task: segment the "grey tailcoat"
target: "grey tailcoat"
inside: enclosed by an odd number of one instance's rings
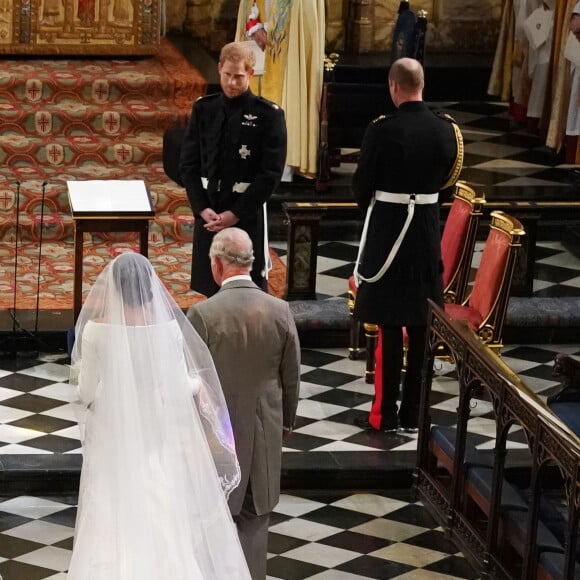
[[[229,503],[233,516],[239,514],[250,479],[254,506],[258,516],[271,512],[279,500],[282,450],[282,427],[293,427],[298,402],[300,369],[300,349],[294,319],[287,303],[262,291],[252,281],[236,280],[226,284],[212,297],[190,308],[187,316],[210,350],[219,376],[230,414],[241,472],[241,484],[230,494]]]

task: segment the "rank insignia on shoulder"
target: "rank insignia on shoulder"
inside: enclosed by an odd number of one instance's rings
[[[439,111],[435,114],[441,118],[444,119],[449,122],[456,123],[455,119],[449,114],[441,111]]]
[[[275,103],[261,96],[259,96],[258,99],[263,103],[269,106],[275,110],[278,110],[280,107]]]
[[[204,95],[203,95],[197,98],[196,101],[203,100],[210,100],[210,99],[218,97],[220,94],[221,93],[212,93]]]
[[[376,124],[380,124],[382,122],[391,118],[393,116],[389,114],[386,114],[388,115],[383,114],[373,120],[372,123],[376,125]]]

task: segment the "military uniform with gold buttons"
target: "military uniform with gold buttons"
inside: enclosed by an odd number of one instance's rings
[[[214,234],[203,227],[204,221],[198,214],[209,207],[218,213],[228,210],[232,211],[240,221],[235,226],[246,230],[253,242],[255,258],[252,273],[253,280],[261,287],[265,287],[264,212],[263,205],[272,195],[280,181],[286,157],[286,127],[283,111],[275,104],[248,91],[235,98],[228,98],[220,92],[200,98],[195,102],[182,146],[179,169],[195,217],[193,243],[191,289],[207,296],[215,294],[218,288],[212,277],[208,253]]]

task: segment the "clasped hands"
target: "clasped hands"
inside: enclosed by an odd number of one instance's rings
[[[235,214],[228,210],[218,214],[212,208],[205,208],[200,214],[200,215],[206,223],[204,225],[205,229],[211,232],[218,232],[228,227],[234,226],[239,220]]]

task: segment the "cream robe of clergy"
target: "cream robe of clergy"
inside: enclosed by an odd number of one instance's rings
[[[564,138],[569,106],[576,98],[576,107],[578,95],[571,95],[571,70],[570,63],[564,56],[568,36],[571,16],[578,4],[578,0],[566,0],[557,2],[555,13],[553,32],[553,47],[551,60],[552,84],[552,93],[547,96],[552,98],[549,104],[549,121],[546,145],[560,151]]]
[[[236,40],[246,40],[246,23],[253,5],[257,4],[260,20],[265,27],[269,44],[266,49],[264,76],[253,78],[252,91],[280,105],[285,112],[287,127],[287,164],[303,175],[313,178],[316,174],[319,137],[319,113],[323,76],[325,40],[325,15],[324,0],[246,0],[241,0],[238,13]]]
[[[570,83],[570,95],[566,127],[566,135],[578,138],[580,134],[580,64],[570,63],[570,74],[571,78]],[[580,163],[580,148],[576,141],[576,155],[575,162]],[[573,9],[573,14],[580,15],[580,1],[578,1]]]

